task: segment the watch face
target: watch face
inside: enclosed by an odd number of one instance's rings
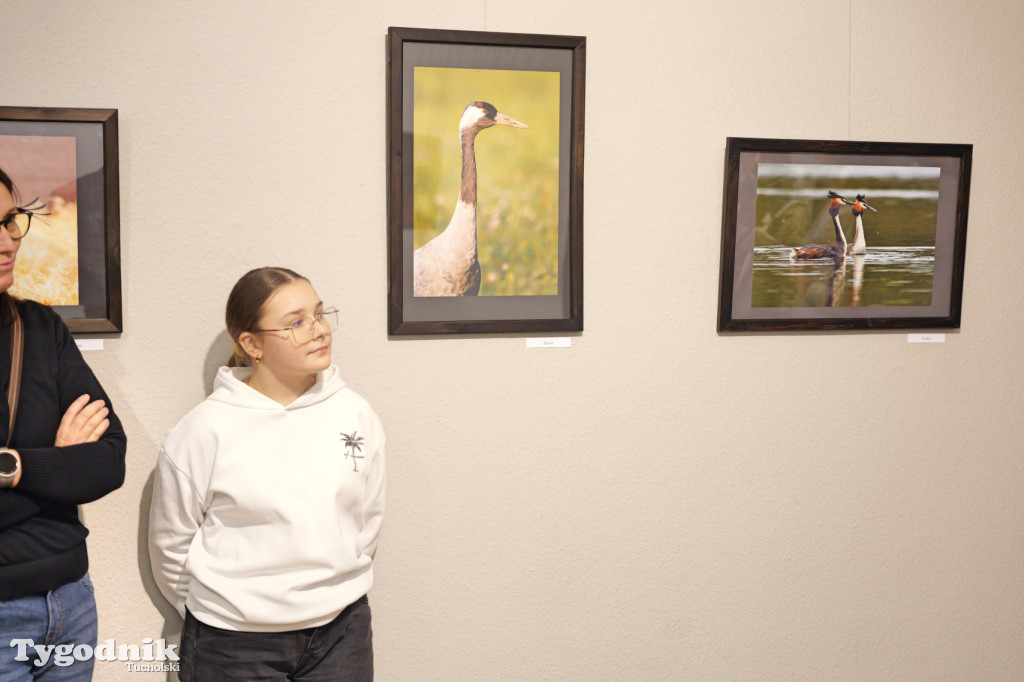
[[[17,472],[18,460],[13,454],[8,451],[0,451],[0,474],[4,474],[9,475]]]

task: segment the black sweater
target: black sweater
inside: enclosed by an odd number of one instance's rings
[[[25,327],[25,340],[21,390],[11,446],[22,456],[22,476],[18,487],[0,489],[0,601],[48,591],[81,577],[88,567],[85,539],[89,531],[79,521],[78,505],[95,500],[120,487],[124,481],[126,442],[124,432],[105,392],[83,358],[65,324],[52,309],[30,300],[20,305]],[[57,429],[68,406],[84,393],[92,400],[102,398],[110,410],[110,427],[97,442],[64,447],[54,447]],[[10,376],[11,350],[10,324],[0,324],[0,375],[3,379],[0,400],[0,447],[7,439],[9,416],[6,392]]]

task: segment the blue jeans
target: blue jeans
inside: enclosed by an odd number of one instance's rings
[[[187,611],[181,642],[180,679],[184,682],[282,682],[286,680],[298,682],[373,682],[373,657],[370,607],[365,595],[346,608],[331,622],[319,627],[292,631],[264,633],[231,631],[204,624]]]
[[[83,644],[94,650],[97,640],[97,615],[92,583],[87,572],[80,580],[68,583],[48,593],[25,597],[0,603],[0,682],[29,682],[35,680],[50,682],[87,682],[92,679],[94,661],[92,655],[82,662],[73,656],[73,649]],[[12,640],[32,640],[32,646],[25,642],[20,646]],[[81,647],[78,652],[84,652],[86,647]],[[40,647],[42,652],[35,650],[34,646]],[[35,664],[45,659],[45,663]]]

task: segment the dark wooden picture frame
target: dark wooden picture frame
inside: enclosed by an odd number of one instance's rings
[[[718,332],[753,331],[895,329],[939,329],[960,327],[972,150],[972,145],[739,138],[727,138],[718,319]],[[802,250],[810,241],[824,245],[823,251]]]
[[[390,27],[387,40],[388,328],[391,335],[413,335],[582,331],[583,325],[583,180],[585,37],[442,30]],[[452,215],[450,236],[423,250],[416,250],[444,231],[444,224]],[[431,250],[459,257],[441,262],[429,256]],[[475,137],[477,132],[493,124],[512,126]],[[515,243],[497,243],[499,239],[512,240],[510,224],[521,232]],[[443,172],[434,169],[442,164],[435,157],[454,162]],[[454,166],[461,150],[464,174]],[[489,152],[505,144],[506,155]],[[536,97],[533,86],[548,94]],[[473,233],[470,242],[458,236]],[[438,289],[439,282],[455,283]],[[440,189],[455,182],[455,189]]]
[[[39,240],[48,224],[58,224],[62,211],[75,217],[68,218],[72,236],[77,231],[75,246],[68,245],[68,251],[78,250],[72,273],[77,270],[77,304],[52,304],[73,333],[105,333],[122,331],[119,200],[118,122],[116,109],[0,107],[0,165],[9,173],[23,200],[28,201],[37,195],[50,214],[34,221],[19,254],[20,261],[34,237]],[[55,144],[68,150],[66,161],[60,163],[48,152]],[[18,276],[12,292],[17,293]]]

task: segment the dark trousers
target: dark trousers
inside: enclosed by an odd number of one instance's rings
[[[363,596],[345,609],[331,622],[320,627],[284,632],[240,632],[221,629],[199,622],[187,611],[181,642],[180,679],[184,682],[256,682],[260,681],[345,682],[373,682],[373,666],[371,613],[367,598]]]

